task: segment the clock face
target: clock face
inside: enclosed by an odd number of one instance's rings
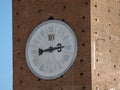
[[[26,53],[25,51],[26,57],[26,59],[28,66],[32,72],[34,74],[38,77],[40,78],[49,80],[50,79],[54,79],[59,77],[65,73],[72,65],[75,60],[75,59],[77,52],[77,41],[75,35],[70,27],[65,23],[59,20],[49,20],[42,23],[35,28],[30,35],[27,41],[26,48]]]

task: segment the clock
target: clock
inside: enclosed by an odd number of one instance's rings
[[[29,68],[31,72],[37,76],[37,77],[48,80],[57,78],[61,76],[67,72],[73,64],[75,60],[77,52],[77,42],[76,37],[72,29],[69,25],[62,21],[58,20],[48,20],[43,22],[34,28],[32,32],[28,38],[26,45],[25,52],[26,61]]]

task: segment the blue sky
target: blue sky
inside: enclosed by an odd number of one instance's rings
[[[12,0],[0,0],[0,90],[12,90],[12,80],[13,82],[12,77]]]

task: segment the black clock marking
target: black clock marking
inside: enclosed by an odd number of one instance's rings
[[[60,44],[62,43],[58,43],[57,46],[58,47],[57,51],[60,52],[62,51],[62,48],[65,47]]]
[[[55,34],[48,34],[48,39],[49,41],[53,41],[55,37]]]

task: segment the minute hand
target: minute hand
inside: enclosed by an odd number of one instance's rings
[[[59,53],[62,49],[63,48],[65,47],[63,46],[58,46],[56,47],[50,47],[47,49],[43,50],[43,52],[53,52],[54,50],[58,50]]]

